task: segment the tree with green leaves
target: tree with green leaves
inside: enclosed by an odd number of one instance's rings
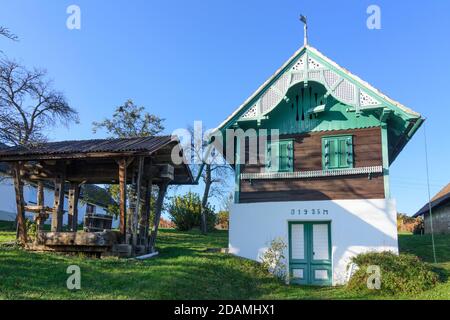
[[[116,108],[111,118],[107,118],[99,122],[93,122],[93,134],[98,133],[99,130],[105,130],[110,138],[150,137],[161,133],[164,129],[163,123],[164,119],[148,112],[146,110],[143,106],[138,106],[130,99]],[[112,198],[116,201],[116,204],[110,205],[108,209],[116,218],[119,214],[119,194],[120,194],[118,185],[110,185],[105,188],[110,194]],[[155,201],[157,196],[157,191],[152,189],[151,203]],[[151,208],[150,221],[153,221],[154,211],[153,205]],[[134,190],[129,190],[128,199],[132,199]]]
[[[142,137],[155,136],[162,132],[164,129],[163,123],[164,119],[145,111],[145,107],[135,105],[133,101],[129,99],[122,105],[118,106],[110,119],[105,119],[100,122],[93,122],[93,131],[94,135],[99,130],[105,130],[111,138],[119,138]]]

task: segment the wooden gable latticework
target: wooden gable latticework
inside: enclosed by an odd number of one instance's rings
[[[308,45],[301,48],[236,110],[217,129],[221,131],[236,125],[242,128],[275,128],[280,130],[280,134],[289,134],[320,131],[342,130],[378,127],[387,123],[389,163],[392,163],[396,157],[422,123],[424,119],[419,114],[386,96],[372,86],[338,65],[314,48]]]

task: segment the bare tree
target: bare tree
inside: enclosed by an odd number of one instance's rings
[[[18,36],[10,32],[8,28],[0,26],[0,36],[3,36],[9,39],[14,41],[18,41]]]
[[[46,79],[47,71],[38,69],[28,70],[14,61],[2,60],[0,63],[0,141],[10,145],[27,145],[41,142],[46,140],[46,131],[58,124],[68,125],[71,121],[78,121],[78,114],[76,110],[69,106],[64,95],[60,92],[52,89],[52,82]]]
[[[208,201],[210,198],[223,199],[227,194],[226,190],[228,187],[227,179],[232,171],[230,166],[225,162],[221,154],[214,148],[208,149],[209,145],[207,139],[202,139],[202,141],[194,141],[195,139],[194,129],[191,127],[187,128],[190,132],[193,140],[191,144],[192,148],[192,155],[198,159],[202,160],[203,165],[197,166],[193,166],[192,169],[194,176],[198,175],[200,170],[202,170],[201,175],[204,186],[202,198],[201,221],[201,230],[204,235],[208,232],[207,228],[206,213],[208,209]]]

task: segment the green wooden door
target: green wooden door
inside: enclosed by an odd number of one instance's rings
[[[291,283],[311,285],[331,285],[332,281],[331,256],[331,233],[330,222],[289,222],[289,268]]]

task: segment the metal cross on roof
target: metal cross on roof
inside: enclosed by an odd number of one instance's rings
[[[300,15],[300,21],[304,23],[304,45],[306,46],[308,44],[307,29],[307,20],[306,16],[302,15]]]

